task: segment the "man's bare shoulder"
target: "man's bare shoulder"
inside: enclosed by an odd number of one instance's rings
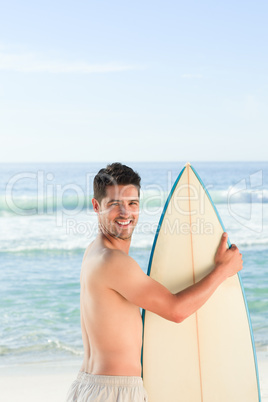
[[[106,249],[104,254],[103,255],[103,259],[105,263],[109,263],[107,265],[111,266],[124,263],[131,263],[135,262],[135,260],[123,251],[118,249]]]
[[[103,246],[99,247],[95,247],[93,243],[91,243],[85,252],[82,264],[82,271],[88,274],[93,275],[104,275],[108,277],[111,275],[120,275],[120,272],[125,271],[126,269],[130,270],[141,269],[137,263],[134,259],[124,252],[118,249],[110,248]]]
[[[120,274],[120,271],[128,269],[129,270],[136,269],[140,267],[135,260],[123,251],[116,249],[112,249],[106,248],[102,250],[98,256],[95,267],[99,270],[100,273],[107,274]]]

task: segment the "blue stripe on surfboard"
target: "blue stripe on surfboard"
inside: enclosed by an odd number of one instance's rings
[[[150,276],[151,268],[154,252],[156,245],[158,237],[162,224],[168,205],[176,187],[185,169],[185,167],[184,167],[178,176],[170,192],[163,209],[158,225],[154,239],[154,240],[151,252],[148,266],[147,275]],[[142,338],[143,340],[144,334],[144,325],[145,315],[145,311],[143,308],[142,315],[143,331]],[[143,344],[142,342],[141,359],[141,366],[143,363]]]
[[[242,292],[248,320],[251,338],[253,352],[254,356],[255,368],[256,373],[258,390],[259,398],[259,402],[261,402],[260,384],[259,380],[259,376],[257,360],[254,337],[251,320],[248,306],[247,302],[244,288],[241,276],[239,271],[237,274],[239,279],[240,285]],[[199,175],[196,171],[192,166],[190,166],[193,172],[196,176],[203,188],[205,192],[208,197],[221,225],[224,232],[226,232],[223,222],[213,201],[202,180]],[[229,247],[231,247],[231,243],[229,237],[228,238],[228,243]]]

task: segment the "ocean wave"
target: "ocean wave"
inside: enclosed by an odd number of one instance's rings
[[[7,254],[11,253],[24,254],[39,255],[43,253],[47,253],[55,255],[58,254],[71,254],[71,255],[84,253],[85,249],[85,247],[80,247],[68,245],[60,245],[56,246],[51,244],[52,245],[45,245],[47,246],[42,245],[38,246],[26,246],[2,247],[0,250],[0,254]]]
[[[59,197],[49,197],[31,194],[12,197],[12,198],[6,195],[0,195],[0,216],[11,215],[39,215],[43,214],[52,215],[57,211],[67,211],[78,212],[87,211],[92,212],[92,208],[91,201],[92,195],[86,195],[84,193]],[[268,203],[268,190],[257,191],[247,190],[234,192],[231,187],[226,190],[209,190],[211,197],[215,204],[235,204]],[[168,194],[166,191],[158,190],[160,191],[146,190],[141,192],[141,209],[162,208],[164,207]]]
[[[233,188],[231,187],[227,190],[212,190],[210,193],[212,199],[215,204],[253,204],[257,203],[257,204],[261,203],[268,204],[268,190],[257,191],[251,190],[246,190],[234,192]]]
[[[87,241],[84,246],[78,246],[75,244],[68,243],[64,244],[60,243],[55,246],[56,240],[55,241],[45,245],[44,244],[36,245],[24,245],[16,246],[18,245],[10,246],[12,245],[6,246],[2,245],[0,249],[0,254],[7,254],[11,253],[39,255],[43,253],[48,253],[54,255],[63,253],[72,255],[84,253],[85,249],[88,245],[89,242]],[[153,238],[146,239],[142,239],[138,240],[138,239],[133,240],[131,245],[131,249],[135,250],[139,249],[144,251],[145,250],[150,250],[153,242]]]
[[[0,249],[0,254],[13,254],[35,255],[46,254],[55,255],[59,254],[78,255],[83,254],[88,244],[88,241],[83,245],[79,246],[75,243],[65,243],[54,244],[57,242],[55,241],[49,244],[31,245],[22,245],[18,246],[16,245],[12,246],[10,245],[6,247],[2,245]],[[268,247],[268,238],[256,238],[252,237],[246,239],[237,237],[236,242],[240,247],[247,248],[252,248],[260,246],[263,247]],[[152,246],[153,240],[153,236],[147,236],[149,237],[134,238],[131,245],[131,249],[134,253],[140,250],[146,252],[150,251]]]
[[[12,198],[1,194],[0,199],[0,216],[11,215],[20,215],[25,216],[41,214],[53,215],[56,211],[60,210],[71,211],[92,211],[91,198],[84,197],[84,195],[80,196],[70,196],[61,198],[53,197],[49,198],[35,195],[24,195],[13,197]]]
[[[48,339],[46,343],[42,343],[38,344],[39,343],[31,344],[26,346],[10,347],[4,346],[0,346],[0,356],[16,355],[29,354],[41,352],[52,352],[61,351],[66,352],[70,355],[77,356],[83,356],[83,351],[82,346],[76,348],[58,340],[52,340]]]
[[[262,246],[268,246],[268,238],[264,238],[260,239],[256,238],[252,238],[250,239],[244,239],[240,241],[236,242],[240,245],[239,246],[245,247]]]

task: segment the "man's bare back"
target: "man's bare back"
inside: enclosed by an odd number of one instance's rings
[[[111,248],[106,239],[99,236],[87,249],[84,256],[81,272],[81,321],[82,335],[85,353],[81,370],[93,374],[139,376],[141,375],[141,367],[140,363],[142,339],[142,322],[139,307],[130,302],[112,288],[112,283],[109,282],[113,264],[121,264],[122,259],[130,258],[121,251]]]

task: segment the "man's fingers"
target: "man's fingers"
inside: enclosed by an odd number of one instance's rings
[[[228,236],[226,232],[224,232],[221,238],[221,239],[217,252],[220,253],[224,252],[226,251],[227,245]]]

